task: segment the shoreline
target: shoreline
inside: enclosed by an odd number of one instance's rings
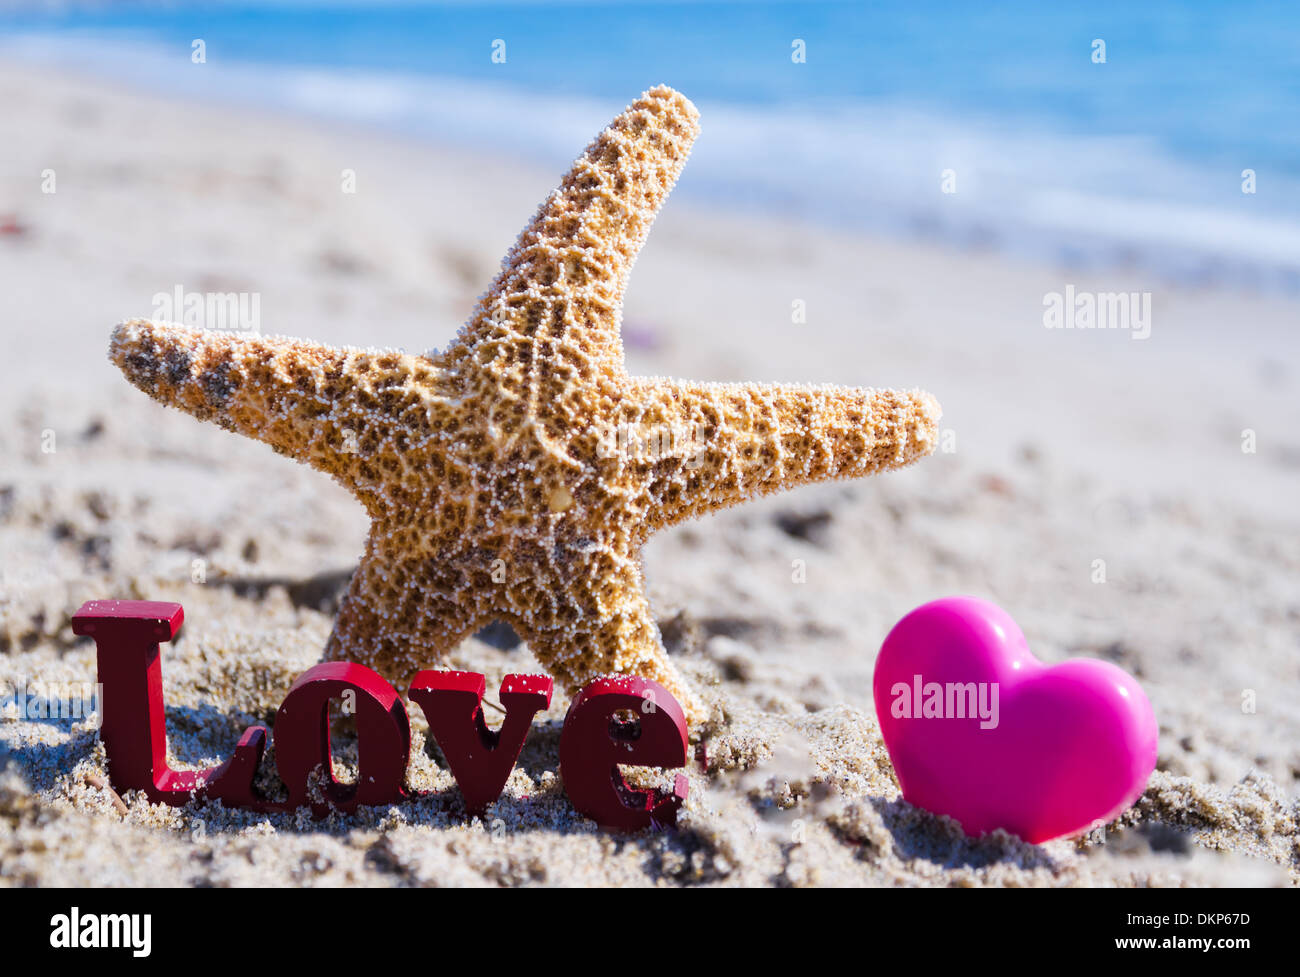
[[[969,252],[991,250],[1013,261],[1033,261],[1044,255],[1110,275],[1133,269],[1150,279],[1185,288],[1238,288],[1295,300],[1300,297],[1300,212],[1283,216],[1276,209],[1294,205],[1300,184],[1273,173],[1265,196],[1243,196],[1240,208],[1205,195],[1221,176],[1207,161],[1174,158],[1127,137],[1085,140],[1093,147],[1094,167],[1072,168],[1081,134],[1050,126],[1022,129],[991,117],[975,123],[884,103],[829,102],[811,115],[781,103],[763,106],[701,96],[701,109],[712,122],[677,195],[699,209],[718,199],[723,211],[806,223],[833,233]],[[309,64],[216,61],[193,77],[154,41],[19,34],[0,50],[0,58],[42,74],[58,70],[87,84],[107,84],[142,94],[166,90],[170,99],[292,124],[303,123],[355,138],[383,140],[469,158],[522,157],[534,168],[562,170],[607,114],[635,96],[629,91],[620,101],[581,92],[534,94],[519,82],[482,82],[453,74],[429,75],[352,67],[337,75]],[[930,164],[951,156],[952,192],[931,192]],[[1041,182],[1034,174],[1070,163],[1073,180]],[[958,172],[983,190],[956,193]],[[1011,159],[1037,159],[1038,166],[1017,172]],[[1137,181],[1136,193],[1126,197],[1112,188]],[[781,152],[788,144],[805,146],[801,152]],[[645,87],[668,79],[647,78]]]

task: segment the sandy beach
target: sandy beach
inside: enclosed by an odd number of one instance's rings
[[[676,832],[617,838],[574,813],[558,780],[558,735],[569,699],[560,692],[537,722],[502,797],[483,820],[469,817],[415,707],[410,782],[432,798],[346,817],[263,816],[207,805],[174,810],[107,791],[104,753],[88,720],[0,717],[0,885],[479,885],[1288,886],[1300,883],[1300,521],[1294,502],[1300,467],[1300,306],[1293,297],[1218,287],[1212,267],[1194,281],[1009,258],[999,252],[879,239],[722,209],[685,195],[667,204],[630,279],[623,331],[629,370],[635,375],[926,388],[943,404],[941,450],[908,470],[762,500],[656,535],[644,555],[654,615],[681,673],[719,702],[726,721],[710,733]],[[294,678],[318,659],[368,528],[362,506],[327,478],[251,442],[157,405],[125,381],[106,356],[114,323],[151,314],[156,293],[256,292],[263,333],[418,352],[448,343],[560,172],[347,127],[159,97],[23,65],[0,63],[0,332],[5,340],[0,372],[0,688],[95,681],[94,644],[72,634],[70,617],[85,599],[116,597],[182,602],[187,625],[162,658],[173,764],[200,767],[228,756],[245,725],[270,722]],[[1031,846],[1003,833],[978,840],[902,800],[871,704],[873,659],[891,626],[918,604],[955,593],[987,597],[1010,612],[1044,662],[1085,655],[1113,662],[1137,676],[1160,720],[1159,765],[1144,796],[1119,822],[1081,838]],[[1150,332],[1045,329],[1044,299],[1066,290],[1150,293]],[[448,665],[485,673],[490,696],[505,673],[542,671],[528,649],[498,629],[465,642]],[[593,136],[622,105],[590,119]],[[343,771],[356,744],[339,737]]]

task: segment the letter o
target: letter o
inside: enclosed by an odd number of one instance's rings
[[[331,807],[350,814],[360,805],[399,803],[406,795],[404,784],[410,749],[409,717],[397,691],[374,670],[355,663],[331,662],[316,665],[298,678],[280,706],[273,729],[277,769],[288,790],[291,809],[310,802],[315,816],[323,817]],[[355,693],[359,759],[356,785],[344,784],[334,779],[330,750],[329,701],[349,690]],[[309,778],[318,767],[326,773],[321,786],[325,802],[309,798]]]

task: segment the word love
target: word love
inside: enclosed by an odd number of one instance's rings
[[[289,793],[287,801],[271,801],[255,794],[253,781],[266,746],[268,731],[263,725],[247,728],[227,762],[202,771],[175,771],[168,765],[159,643],[173,640],[183,621],[183,607],[175,602],[87,601],[73,618],[74,633],[95,638],[102,711],[100,733],[108,758],[110,780],[116,791],[141,790],[151,802],[183,805],[196,798],[264,812],[283,812],[308,804],[317,818],[333,809],[348,814],[361,805],[389,805],[422,796],[405,785],[411,742],[408,713],[397,691],[375,671],[355,663],[333,662],[315,665],[296,680],[280,706],[272,731],[276,768]],[[678,701],[658,683],[632,676],[594,680],[574,699],[566,715],[560,743],[560,774],[574,809],[606,828],[628,831],[671,826],[687,794],[687,777],[677,774],[672,790],[636,790],[625,783],[618,764],[677,769],[687,761],[687,724]],[[415,675],[408,694],[423,710],[471,814],[481,814],[502,792],[536,714],[550,706],[552,683],[548,676],[506,675],[499,693],[506,715],[498,731],[487,727],[482,710],[485,676],[469,672],[426,670]],[[354,784],[340,783],[333,774],[330,745],[330,702],[341,698],[350,704],[358,735],[358,769]]]

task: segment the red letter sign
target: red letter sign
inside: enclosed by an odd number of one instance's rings
[[[507,714],[499,731],[495,733],[486,726],[481,704],[485,688],[485,676],[472,672],[425,670],[416,675],[409,690],[409,698],[423,707],[432,734],[442,751],[462,793],[466,809],[471,814],[481,815],[500,794],[513,768],[536,713],[550,707],[552,680],[544,676],[508,674],[502,682],[499,696]]]
[[[246,729],[229,762],[203,771],[175,771],[168,764],[159,642],[172,641],[182,624],[183,608],[174,602],[86,601],[73,618],[74,634],[94,636],[102,694],[100,736],[105,746],[112,785],[120,793],[140,789],[150,802],[183,805],[196,798],[264,812],[285,812],[307,803],[318,818],[333,808],[349,814],[362,805],[388,805],[416,796],[405,785],[410,746],[409,716],[397,691],[374,670],[351,662],[331,662],[313,666],[294,683],[279,709],[274,728],[277,769],[288,790],[288,801],[276,802],[255,796],[252,785],[269,733],[262,725]],[[560,769],[566,791],[576,810],[605,827],[627,831],[671,827],[687,794],[687,777],[678,774],[672,790],[634,790],[623,780],[618,764],[681,768],[687,760],[687,726],[679,702],[657,682],[629,676],[593,681],[573,702],[566,717],[560,743]],[[488,729],[482,710],[485,676],[469,672],[429,670],[416,674],[409,696],[419,703],[458,783],[468,812],[481,815],[504,788],[536,714],[550,705],[553,682],[545,676],[507,674],[499,692],[506,715],[498,733]],[[355,720],[358,739],[357,783],[343,784],[334,778],[330,747],[329,704],[338,697]]]
[[[676,775],[673,792],[634,790],[627,785],[618,769],[618,764],[679,768],[687,762],[687,725],[679,702],[658,683],[636,677],[600,679],[587,686],[572,703],[565,720],[560,747],[560,768],[565,789],[574,808],[603,827],[631,831],[647,827],[665,828],[674,825],[677,812],[687,795],[687,777]],[[623,721],[615,715],[621,711],[635,712],[635,720]]]

